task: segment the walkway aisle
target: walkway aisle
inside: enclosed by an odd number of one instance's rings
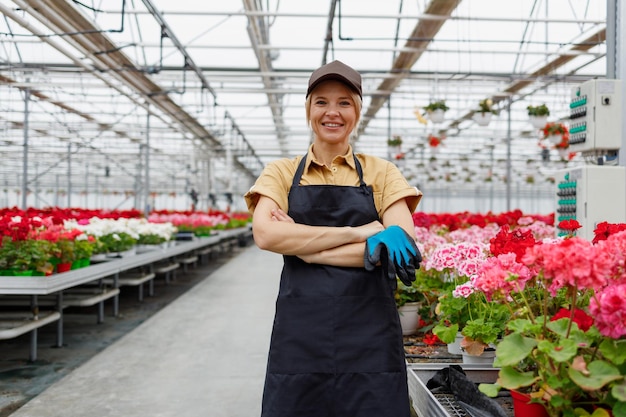
[[[83,417],[88,416],[109,417],[253,417],[259,415],[267,353],[282,260],[279,255],[259,250],[255,245],[249,247],[192,289],[128,334],[19,409],[10,417]]]

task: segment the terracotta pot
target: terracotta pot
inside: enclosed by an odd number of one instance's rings
[[[529,395],[515,390],[510,391],[513,401],[514,413],[515,417],[549,417],[548,413],[543,405],[538,403],[530,403],[531,399]]]

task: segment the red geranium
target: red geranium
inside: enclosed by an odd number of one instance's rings
[[[583,331],[587,331],[594,323],[594,319],[590,316],[584,311],[580,309],[576,308],[574,311],[574,316],[572,321],[577,324],[579,328]],[[561,308],[551,319],[551,321],[555,321],[562,318],[570,318],[571,314],[570,310],[565,308]]]
[[[522,262],[522,258],[528,248],[533,246],[537,243],[531,230],[523,231],[519,228],[509,232],[507,227],[502,227],[496,236],[490,240],[490,249],[494,256],[497,256],[501,254],[515,253],[517,262]]]

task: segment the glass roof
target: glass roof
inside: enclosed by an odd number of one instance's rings
[[[0,180],[4,185],[6,204],[11,204],[6,192],[26,188],[85,193],[118,193],[142,207],[149,197],[199,190],[201,195],[243,195],[267,162],[304,153],[311,139],[304,112],[304,96],[309,74],[323,63],[339,58],[363,74],[364,103],[362,124],[354,143],[355,150],[393,159],[386,140],[397,135],[403,138],[401,167],[409,180],[423,190],[472,190],[488,179],[501,191],[514,182],[537,188],[529,193],[548,192],[555,169],[584,162],[580,154],[563,159],[554,149],[542,157],[540,131],[529,123],[526,106],[545,104],[550,108],[550,121],[568,122],[571,89],[590,78],[606,77],[606,0],[503,1],[499,0],[442,0],[416,1],[342,0],[318,1],[282,0],[251,1],[133,0],[41,2],[34,0],[16,0],[0,2],[0,122],[1,157]],[[472,118],[482,99],[491,99],[498,113],[488,126],[479,126]],[[422,107],[441,99],[450,107],[441,123],[429,121]],[[437,150],[429,146],[428,135],[446,138]],[[55,203],[42,197],[41,201],[29,200],[31,206]]]

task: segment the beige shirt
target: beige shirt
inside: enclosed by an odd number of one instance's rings
[[[374,201],[379,217],[394,203],[401,199],[405,199],[411,212],[414,212],[422,196],[421,192],[415,187],[410,186],[399,170],[393,163],[377,157],[357,153],[356,156],[362,167],[364,183],[373,187]],[[274,200],[283,211],[288,212],[288,195],[296,170],[303,156],[299,156],[292,159],[279,159],[267,165],[253,186],[244,196],[249,211],[253,213],[261,194]],[[310,145],[300,185],[324,185],[359,186],[359,179],[350,146],[346,154],[335,157],[330,167],[325,166],[321,161],[315,159]]]

